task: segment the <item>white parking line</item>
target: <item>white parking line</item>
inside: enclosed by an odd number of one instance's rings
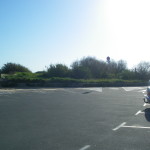
[[[70,89],[61,89],[61,91],[63,91],[75,94],[78,92],[71,91]]]
[[[150,106],[150,104],[148,103],[144,103],[143,106]]]
[[[150,129],[150,127],[138,126],[123,126],[121,127],[128,128],[133,128],[146,129]]]
[[[146,92],[146,90],[139,90],[138,92],[145,94]]]
[[[108,89],[115,90],[119,90],[119,88],[115,87],[111,87]]]
[[[144,88],[142,87],[121,87],[126,91],[131,91],[138,90],[142,90]]]
[[[112,130],[115,131],[122,127],[127,123],[125,122],[124,122],[118,126],[117,127]]]
[[[87,145],[82,148],[79,150],[86,150],[92,146],[89,145]]]
[[[134,115],[136,116],[141,113],[143,113],[145,113],[140,110]]]
[[[126,122],[125,122],[121,124],[120,125],[113,129],[113,131],[115,131],[121,128],[129,128],[142,129],[150,129],[150,127],[141,126],[137,125],[129,126],[126,125]]]
[[[102,92],[102,88],[92,88],[88,90],[98,91],[96,92]]]
[[[0,92],[0,95],[6,95],[13,94],[15,92]]]
[[[98,88],[92,87],[90,88],[75,88],[78,89],[85,90],[89,90],[93,91],[102,92],[102,90],[103,92],[102,87],[96,87]]]

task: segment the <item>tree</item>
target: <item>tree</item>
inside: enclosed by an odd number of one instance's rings
[[[117,63],[117,61],[116,63],[113,59],[111,62],[107,64],[107,71],[109,75],[110,75],[110,74],[115,76],[117,73],[117,65],[118,67]]]
[[[136,79],[136,75],[135,71],[131,70],[123,70],[122,72],[118,74],[118,77],[122,79],[128,80],[133,79],[131,80]]]
[[[4,64],[4,65],[1,69],[1,73],[8,74],[18,72],[31,72],[29,69],[19,64],[13,63],[6,63],[8,64]]]
[[[120,73],[123,71],[125,71],[127,69],[127,65],[126,61],[122,60],[119,60],[117,63],[117,72]]]
[[[60,64],[53,65],[51,64],[47,70],[47,75],[50,77],[69,77],[70,70],[69,69],[66,65]]]
[[[78,70],[84,69],[84,73],[86,72],[89,74],[85,77],[90,78],[99,78],[105,74],[107,69],[106,64],[105,62],[95,59],[97,58],[91,57],[85,57],[81,59],[81,60],[73,62],[73,64],[71,66],[74,74],[76,69],[77,71],[77,68],[79,68]]]
[[[118,78],[118,77],[121,73],[122,72],[126,70],[127,70],[127,65],[126,61],[122,60],[116,61],[112,60],[112,61],[109,62],[111,63],[107,63],[107,73],[110,78]]]
[[[148,80],[150,77],[150,62],[147,62],[143,61],[139,63],[136,67],[136,71],[139,79]]]
[[[91,78],[92,75],[91,74],[90,70],[88,68],[80,66],[76,67],[75,66],[72,70],[72,74],[71,77],[78,79],[87,79]]]

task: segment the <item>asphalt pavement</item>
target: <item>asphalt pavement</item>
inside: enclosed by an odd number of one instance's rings
[[[111,150],[150,150],[150,105],[146,105],[142,100],[146,87],[127,87],[105,88],[98,87],[94,88],[71,88],[39,89],[0,89],[0,150]]]

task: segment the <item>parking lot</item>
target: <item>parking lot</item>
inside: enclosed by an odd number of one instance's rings
[[[146,87],[115,87],[104,88],[98,87],[100,88],[64,88],[46,89],[42,88],[36,89],[1,89],[0,94],[0,149],[7,150],[50,150],[48,149],[57,150],[101,150],[99,149],[108,150],[112,149],[119,150],[134,150],[132,149],[141,150],[148,150],[150,145],[149,141],[150,135],[150,105],[143,102],[142,99],[145,93]]]

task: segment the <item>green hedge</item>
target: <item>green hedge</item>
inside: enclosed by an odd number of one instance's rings
[[[119,86],[146,86],[147,84],[147,82],[146,81],[136,80],[130,80],[112,79],[104,79],[94,80],[96,79],[91,80],[77,79],[67,78],[63,78],[55,77],[46,79],[44,78],[34,77],[30,78],[23,76],[25,77],[21,77],[17,76],[18,77],[9,77],[2,81],[0,83],[2,87],[9,87],[22,85],[22,84],[26,86],[35,86],[52,87],[105,87],[110,86],[114,87]]]
[[[45,78],[43,75],[43,73],[38,73],[22,72],[18,72],[20,73],[10,74],[6,75],[5,77],[6,78],[1,81],[0,80],[0,85],[3,87],[10,87],[15,86],[13,87],[19,86],[23,86],[21,85],[28,86],[34,86],[53,87],[90,87],[95,86],[100,87],[114,86],[112,87],[119,86],[146,86],[147,84],[147,82],[146,81],[138,80],[132,80],[114,79],[92,79],[88,80],[84,79],[63,78],[57,77]]]

